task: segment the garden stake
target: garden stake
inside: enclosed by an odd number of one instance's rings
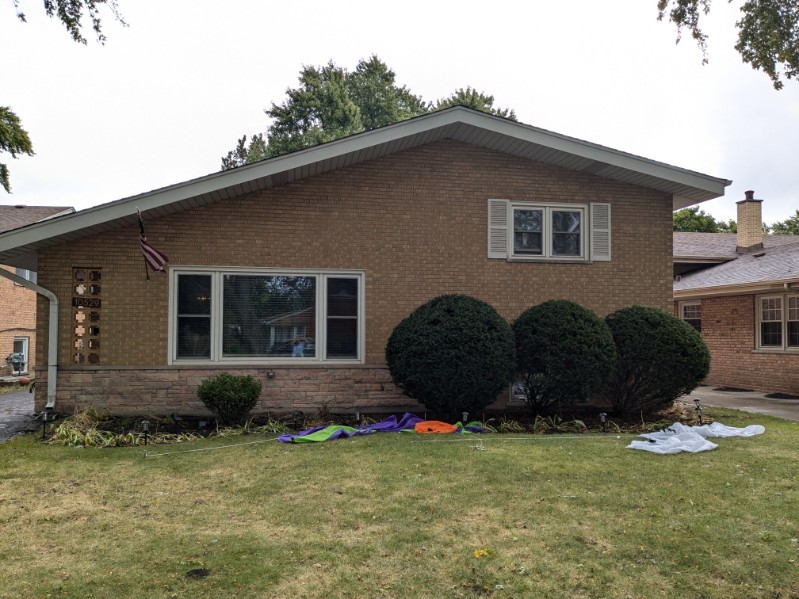
[[[699,399],[698,397],[693,399],[694,402],[696,407],[695,408],[698,420],[698,423],[701,427],[702,423],[702,408],[700,404],[700,397]]]

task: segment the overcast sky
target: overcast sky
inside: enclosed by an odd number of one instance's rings
[[[221,159],[242,135],[265,131],[269,123],[262,109],[284,100],[287,87],[294,87],[302,64],[320,65],[330,60],[351,70],[360,59],[376,53],[414,93],[433,101],[469,85],[494,96],[496,106],[514,108],[520,122],[732,181],[724,197],[701,205],[717,218],[735,218],[735,203],[750,188],[763,203],[764,221],[784,220],[799,208],[799,83],[787,81],[785,90],[776,92],[766,76],[744,64],[733,48],[738,2],[715,1],[705,26],[709,35],[710,65],[701,66],[701,53],[689,36],[676,46],[674,26],[657,20],[656,0],[484,2],[363,2],[226,0],[119,0],[119,9],[130,27],[124,28],[104,11],[105,47],[96,43],[90,30],[86,46],[74,43],[58,21],[44,16],[41,0],[19,0],[29,22],[18,22],[12,2],[3,2],[0,11],[0,104],[12,107],[30,134],[37,155],[14,160],[7,154],[0,155],[11,171],[12,195],[0,191],[0,203],[89,207],[219,171]]]

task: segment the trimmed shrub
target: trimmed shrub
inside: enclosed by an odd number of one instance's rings
[[[518,379],[522,382],[527,404],[535,414],[554,407],[560,409],[601,389],[609,371],[616,361],[616,351],[610,330],[603,320],[587,309],[573,302],[565,300],[552,300],[530,308],[520,315],[512,326],[515,337]]]
[[[625,416],[655,410],[669,405],[677,398],[692,391],[708,375],[710,364],[710,354],[699,333],[686,322],[658,309],[636,306],[632,306],[617,311],[607,316],[606,321],[611,330],[618,353],[618,360],[610,378],[608,386],[608,396],[615,410]]]
[[[260,395],[262,387],[261,382],[250,375],[234,375],[227,373],[222,373],[202,381],[197,388],[197,394],[199,398],[208,409],[215,414],[220,422],[225,425],[233,425],[244,424],[249,413],[256,404]]]
[[[473,297],[462,295],[445,295],[433,299],[415,310],[395,327],[386,345],[386,359],[393,380],[407,395],[425,404],[427,408],[444,417],[460,417],[461,411],[476,412],[493,402],[497,396],[511,381],[514,369],[514,342],[510,326],[490,305]]]

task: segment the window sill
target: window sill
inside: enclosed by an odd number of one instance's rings
[[[760,354],[766,354],[789,355],[799,355],[799,348],[758,348],[751,350],[751,353]]]
[[[512,256],[505,259],[508,262],[517,262],[521,263],[525,262],[548,263],[562,263],[587,264],[592,262],[588,259],[583,257],[567,258],[541,257]]]

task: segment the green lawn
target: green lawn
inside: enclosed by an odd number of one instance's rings
[[[722,439],[714,452],[662,456],[624,449],[631,437],[492,436],[463,438],[384,434],[319,444],[283,445],[274,441],[222,448],[259,439],[251,436],[146,448],[151,453],[213,449],[145,458],[145,448],[81,449],[41,445],[35,435],[15,439],[0,446],[0,597],[396,597],[758,597],[799,597],[799,424],[766,417],[708,408],[705,413],[728,425],[765,424],[766,435],[747,439]]]

